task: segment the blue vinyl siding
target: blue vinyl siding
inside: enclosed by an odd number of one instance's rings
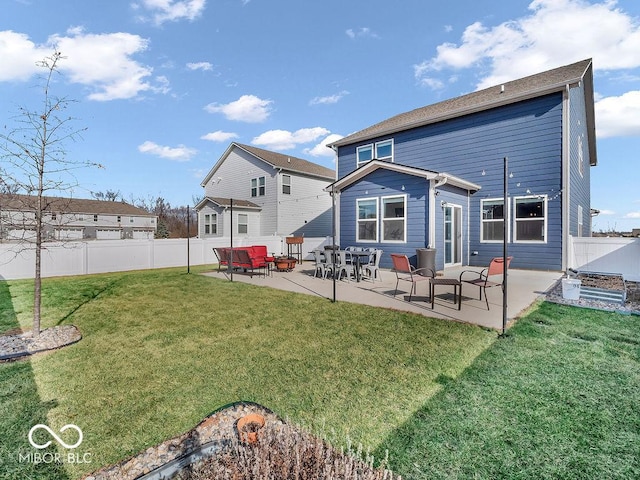
[[[547,236],[544,243],[509,243],[509,253],[514,256],[513,267],[560,271],[562,267],[562,214],[560,193],[562,185],[562,93],[557,93],[393,134],[394,163],[451,174],[480,185],[482,189],[469,198],[469,251],[477,251],[478,255],[469,257],[470,265],[486,266],[492,257],[502,255],[502,244],[480,243],[481,212],[480,203],[481,198],[501,198],[503,193],[503,157],[509,157],[509,171],[514,175],[509,180],[509,198],[513,215],[513,196],[544,195],[548,196]],[[354,189],[350,188],[341,194],[341,220],[342,244],[350,238],[355,208],[350,206],[353,202]],[[359,143],[339,148],[339,179],[356,168],[355,151]],[[424,219],[414,233],[422,238],[409,238],[407,248],[425,247],[427,236],[428,219]],[[378,181],[383,184],[395,174],[380,172]],[[436,233],[436,249],[442,250],[442,236]],[[411,196],[408,209],[411,214],[415,199]],[[380,137],[361,144],[383,140],[391,137]],[[436,228],[441,228],[441,219],[436,218]],[[441,214],[441,209],[437,206],[436,215]],[[423,211],[429,201],[424,199]],[[467,261],[466,250],[463,262]],[[588,203],[584,207],[588,212]]]
[[[391,268],[389,253],[396,253],[405,254],[411,258],[415,264],[416,249],[425,247],[425,238],[428,238],[428,194],[429,182],[421,178],[403,174],[377,171],[369,175],[363,180],[352,185],[341,192],[340,199],[340,223],[341,227],[339,243],[341,247],[353,246],[374,247],[384,251],[381,261],[381,268]],[[407,195],[407,207],[405,212],[407,237],[405,243],[391,243],[383,242],[380,234],[381,224],[381,197]],[[356,242],[356,200],[364,198],[379,198],[378,213],[378,242]]]
[[[587,133],[583,86],[574,88],[570,92],[569,142],[570,180],[569,184],[570,194],[569,210],[570,224],[570,235],[578,236],[578,205],[583,207],[583,236],[591,236],[590,195],[590,164],[588,138]],[[579,163],[580,153],[580,143],[582,143],[583,171],[581,176]]]

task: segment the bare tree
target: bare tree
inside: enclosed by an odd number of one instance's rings
[[[0,166],[0,177],[5,190],[10,190],[19,199],[25,203],[24,210],[32,213],[33,238],[30,238],[28,248],[35,248],[34,304],[33,319],[33,335],[38,336],[41,330],[40,322],[41,308],[41,256],[45,223],[44,215],[48,208],[50,200],[45,195],[70,190],[78,184],[73,175],[75,169],[97,164],[86,161],[78,161],[67,159],[65,144],[69,141],[75,141],[86,128],[76,129],[71,125],[75,119],[64,114],[72,101],[65,97],[60,98],[53,95],[50,90],[54,82],[54,74],[59,74],[58,63],[65,58],[57,51],[36,64],[45,71],[41,78],[43,93],[42,103],[38,108],[19,107],[19,111],[15,118],[16,128],[6,128],[0,134],[0,152],[3,162]]]
[[[114,202],[119,201],[123,201],[122,193],[118,190],[106,190],[105,192],[99,191],[95,192],[91,192],[92,197],[97,200],[106,201],[110,201]]]

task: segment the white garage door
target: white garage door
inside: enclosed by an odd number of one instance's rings
[[[118,229],[97,229],[96,232],[96,238],[100,240],[108,240],[121,239],[121,231]]]
[[[77,240],[83,238],[83,229],[79,228],[67,228],[63,229],[55,229],[55,238],[59,240]]]
[[[142,231],[134,230],[133,233],[133,238],[136,239],[153,239],[154,237],[153,232],[151,231]]]

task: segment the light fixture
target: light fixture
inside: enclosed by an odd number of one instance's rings
[[[404,191],[405,190],[405,186],[403,185],[402,184],[401,190]]]

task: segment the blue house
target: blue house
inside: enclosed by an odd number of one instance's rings
[[[337,181],[328,187],[338,198],[339,244],[382,248],[385,253],[405,253],[416,263],[416,248],[436,248],[436,266],[438,270],[457,265],[487,266],[492,257],[502,256],[505,227],[513,268],[563,270],[567,267],[569,236],[591,236],[590,167],[597,164],[595,133],[592,60],[586,60],[523,78],[397,115],[346,137],[330,145],[337,153]],[[508,159],[508,199],[504,198],[504,157]],[[391,267],[389,255],[382,255],[381,267]]]

